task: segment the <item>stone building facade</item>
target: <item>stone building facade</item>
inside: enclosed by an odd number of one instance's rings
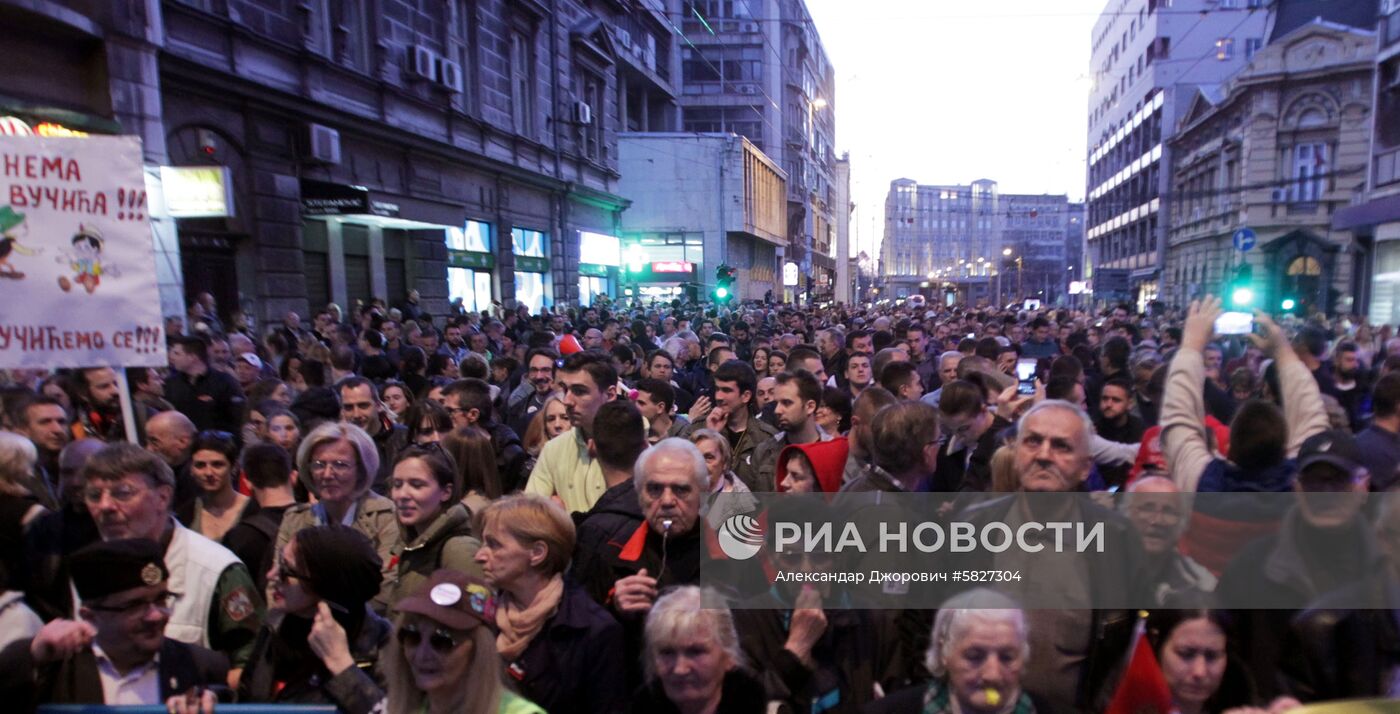
[[[1365,255],[1347,232],[1330,230],[1334,213],[1348,203],[1357,187],[1364,184],[1370,149],[1375,37],[1371,32],[1317,20],[1301,26],[1261,49],[1244,69],[1217,90],[1202,87],[1187,110],[1170,145],[1172,150],[1170,221],[1163,299],[1178,305],[1206,293],[1220,294],[1246,261],[1251,267],[1256,306],[1277,311],[1285,299],[1293,299],[1298,310],[1350,311],[1359,295]],[[1231,240],[1236,231],[1247,227],[1256,234],[1256,246],[1247,251],[1237,250]]]
[[[156,215],[158,257],[167,313],[196,292],[212,291],[225,314],[240,306],[262,321],[277,320],[288,310],[306,314],[332,301],[348,308],[377,296],[396,303],[415,288],[429,313],[443,314],[455,299],[469,310],[526,303],[532,307],[576,305],[600,294],[615,295],[620,262],[619,220],[628,202],[618,194],[617,132],[622,129],[673,130],[680,120],[673,81],[679,70],[667,3],[632,0],[127,0],[0,0],[0,37],[10,47],[33,46],[35,58],[0,80],[6,115],[47,106],[116,132],[142,134],[153,175],[160,166],[218,166],[233,200],[227,215]]]

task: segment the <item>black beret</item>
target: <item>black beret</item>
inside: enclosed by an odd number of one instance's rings
[[[168,572],[163,561],[163,549],[157,542],[146,539],[120,539],[92,543],[69,556],[69,570],[80,599],[86,602],[136,588],[158,584],[168,579]]]

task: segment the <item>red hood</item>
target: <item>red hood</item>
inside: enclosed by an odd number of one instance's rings
[[[850,445],[845,437],[837,437],[828,441],[786,446],[780,453],[776,463],[774,475],[777,482],[782,483],[786,464],[791,455],[799,451],[805,455],[813,466],[820,491],[833,494],[841,488]]]

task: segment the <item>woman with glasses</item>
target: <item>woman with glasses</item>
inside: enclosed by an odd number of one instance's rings
[[[267,575],[271,593],[271,607],[256,640],[236,693],[240,703],[333,704],[347,714],[367,714],[383,698],[376,667],[381,649],[389,642],[392,626],[369,609],[368,603],[379,591],[381,563],[370,541],[354,529],[334,525],[300,530],[282,549]]]
[[[255,500],[235,490],[239,449],[228,432],[204,431],[197,435],[192,446],[189,472],[199,490],[194,506],[194,513],[191,528],[213,541],[219,542],[228,531],[245,518],[257,512],[259,506]]]
[[[460,501],[462,483],[452,459],[435,443],[425,447],[408,447],[398,457],[392,474],[390,495],[396,507],[404,545],[396,557],[395,582],[388,599],[392,611],[395,603],[417,590],[435,570],[446,568],[475,575],[481,572],[474,559],[481,542],[473,536],[471,514]]]
[[[481,580],[447,569],[436,571],[417,593],[400,601],[396,633],[381,659],[387,682],[388,696],[381,709],[388,714],[544,714],[545,710],[509,690],[503,684],[503,667],[495,652],[496,605],[489,586]]]
[[[458,491],[461,495],[460,500],[473,515],[481,513],[490,503],[503,495],[495,453],[489,432],[475,426],[466,426],[448,432],[441,441],[441,448],[455,463],[460,485]]]
[[[584,589],[563,575],[575,547],[575,527],[569,515],[557,504],[539,495],[510,496],[489,506],[479,516],[483,542],[476,558],[487,580],[495,590],[498,598],[495,622],[499,630],[494,646],[522,694],[554,714],[623,712],[626,708],[627,695],[622,628],[608,611],[591,599]]]
[[[279,553],[296,533],[304,529],[331,524],[338,524],[351,527],[368,537],[381,563],[389,563],[393,552],[400,544],[400,530],[393,502],[371,491],[370,486],[379,466],[379,454],[372,439],[363,429],[347,423],[326,423],[312,430],[302,442],[297,453],[298,477],[317,502],[293,506],[285,513],[277,535],[276,548]],[[383,612],[387,604],[387,586],[375,601],[376,610]],[[383,575],[386,587],[393,576],[387,570]]]

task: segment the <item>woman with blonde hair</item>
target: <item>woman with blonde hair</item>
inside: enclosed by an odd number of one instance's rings
[[[505,688],[501,660],[494,655],[496,604],[488,585],[480,580],[452,570],[444,569],[434,572],[418,592],[398,603],[399,617],[394,638],[388,643],[381,660],[387,683],[387,698],[379,710],[391,714],[542,714],[546,711]]]
[[[520,692],[553,714],[622,712],[626,709],[627,695],[622,628],[608,611],[591,599],[582,587],[563,576],[576,545],[574,522],[561,506],[541,496],[520,494],[497,501],[480,513],[482,544],[475,558],[498,597],[496,650],[519,685]]]
[[[490,434],[480,427],[466,426],[455,429],[444,436],[440,444],[443,450],[455,463],[456,472],[458,476],[460,500],[474,516],[482,512],[492,501],[501,497],[502,493],[496,458]]]
[[[531,419],[523,437],[522,448],[526,451],[528,458],[523,468],[524,473],[531,472],[545,443],[572,428],[561,394],[554,391],[545,401]]]

